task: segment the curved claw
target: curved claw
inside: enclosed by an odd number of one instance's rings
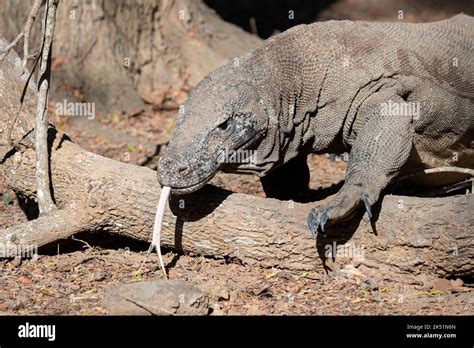
[[[367,214],[369,218],[369,220],[371,220],[373,215],[372,214],[370,205],[368,201],[368,195],[364,195],[363,198],[364,205],[367,212]]]
[[[329,217],[328,211],[327,210],[321,215],[320,222],[320,227],[322,232],[324,232],[324,227]]]
[[[308,217],[308,226],[310,230],[311,234],[313,238],[317,238],[318,232],[321,236],[326,237],[324,233],[324,226],[326,223],[329,217],[329,215],[327,211],[321,214],[317,210],[313,208],[310,213]]]
[[[318,228],[319,224],[318,219],[318,212],[313,208],[310,212],[308,218],[308,226],[310,230],[311,234],[313,238],[316,238]]]

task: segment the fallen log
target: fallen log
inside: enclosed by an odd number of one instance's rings
[[[474,268],[472,194],[441,198],[426,198],[386,196],[379,208],[375,207],[376,234],[372,232],[373,226],[360,214],[355,220],[335,229],[329,229],[327,239],[320,236],[316,241],[310,237],[306,222],[307,213],[314,205],[260,198],[208,186],[190,195],[173,197],[164,219],[162,246],[179,251],[235,260],[245,264],[293,270],[322,270],[323,266],[333,269],[349,264],[362,266],[379,274],[398,273],[412,275],[423,273],[447,277],[472,277]],[[52,185],[56,204],[59,209],[38,219],[0,231],[0,257],[10,256],[16,250],[37,247],[86,231],[115,234],[150,242],[155,211],[160,192],[155,172],[149,169],[116,161],[88,152],[51,127],[49,131],[51,160]],[[26,81],[21,81],[19,68],[15,64],[17,56],[11,52],[0,66],[0,156],[0,174],[21,199],[36,200],[35,183],[35,157],[33,137],[35,94],[27,88],[23,102],[19,101]]]

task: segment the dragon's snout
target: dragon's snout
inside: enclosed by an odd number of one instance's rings
[[[160,184],[164,186],[177,187],[183,186],[184,180],[190,172],[190,167],[186,162],[172,160],[171,158],[166,157],[162,157],[158,164],[158,176]]]
[[[159,171],[163,171],[168,174],[173,175],[171,176],[183,177],[190,173],[190,168],[189,164],[182,161],[174,161],[171,159],[166,157],[159,160]]]
[[[173,194],[184,194],[194,192],[203,186],[211,179],[215,172],[209,173],[194,169],[185,161],[175,160],[166,156],[161,158],[158,164],[158,180],[161,185],[171,187]]]

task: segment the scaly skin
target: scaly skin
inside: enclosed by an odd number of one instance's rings
[[[324,231],[325,226],[349,218],[358,207],[364,205],[370,214],[370,208],[379,198],[382,191],[398,175],[421,169],[452,165],[473,168],[474,163],[473,138],[474,74],[473,55],[474,20],[470,16],[460,15],[447,20],[433,23],[419,24],[334,21],[298,26],[265,41],[262,46],[214,71],[195,88],[178,118],[174,134],[159,164],[159,182],[171,187],[174,194],[192,192],[201,187],[220,170],[239,173],[252,173],[262,177],[263,186],[268,196],[287,199],[307,187],[309,176],[305,158],[310,153],[350,152],[345,183],[331,203],[311,212],[308,221],[311,232]],[[222,163],[217,160],[223,150],[255,150],[254,162]],[[394,108],[411,111],[405,114]],[[280,189],[283,182],[287,190]]]

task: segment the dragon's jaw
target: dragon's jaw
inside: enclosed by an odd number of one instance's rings
[[[196,165],[189,167],[184,175],[180,176],[178,168],[192,161],[189,160],[183,160],[181,156],[174,155],[174,152],[169,152],[160,160],[158,172],[159,181],[162,186],[170,186],[172,194],[177,195],[189,194],[198,190],[211,180],[219,171],[230,173],[239,173],[254,174],[261,176],[259,172],[261,169],[249,163],[232,163],[222,162],[222,154],[216,153],[209,157],[212,158],[204,161],[207,165],[201,167]],[[259,137],[248,137],[248,140],[240,142],[230,153],[246,149],[256,141]],[[243,165],[246,169],[242,170],[239,167]],[[176,158],[181,158],[180,162],[175,161]],[[192,158],[188,154],[185,158]],[[253,168],[248,168],[249,164]]]
[[[175,187],[171,186],[171,193],[175,195],[182,195],[191,193],[196,191],[203,187],[206,184],[218,173],[216,172],[214,173],[203,180],[195,184],[193,184],[189,186]]]

